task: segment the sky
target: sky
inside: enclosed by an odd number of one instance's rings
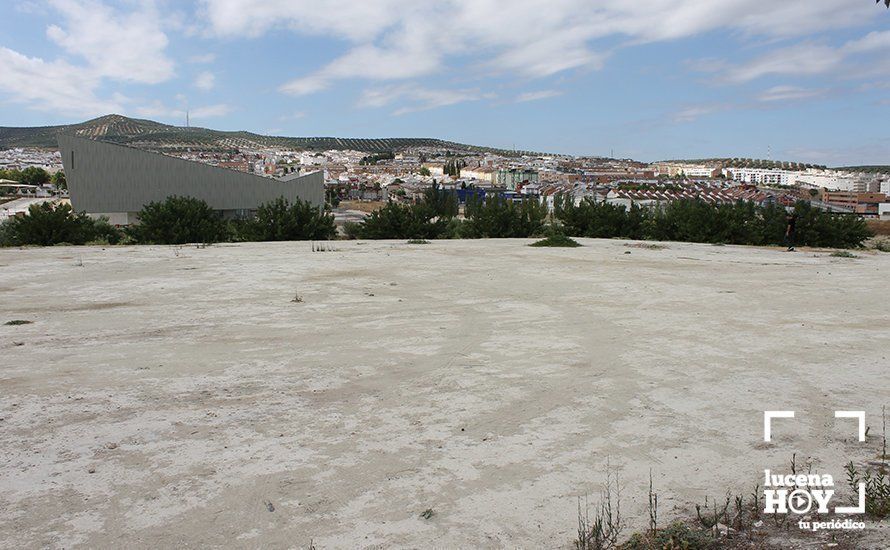
[[[801,161],[830,165],[890,164],[890,10],[867,0],[290,0],[0,0],[0,127],[66,124],[114,113],[184,126],[187,110],[193,126],[291,136],[382,137],[434,137],[478,145],[580,155],[601,155],[650,161],[681,158],[746,157]]]

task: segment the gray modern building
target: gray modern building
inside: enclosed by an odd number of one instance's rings
[[[147,204],[153,201],[162,201],[172,195],[195,197],[204,201],[227,218],[250,216],[260,204],[282,197],[292,202],[298,198],[321,207],[324,203],[323,172],[317,172],[301,175],[289,174],[281,179],[269,178],[167,156],[130,147],[67,135],[59,135],[58,140],[73,209],[93,215],[107,216],[112,224],[126,225],[137,222],[136,214]]]

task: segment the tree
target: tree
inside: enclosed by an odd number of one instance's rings
[[[608,238],[617,237],[636,239],[642,238],[644,213],[639,207],[633,205],[629,211],[624,205],[615,205],[596,201],[591,198],[586,198],[576,206],[573,199],[569,194],[555,201],[554,215],[562,221],[567,235],[577,237]]]
[[[547,206],[535,199],[524,199],[518,202],[507,199],[500,195],[492,195],[482,199],[474,197],[468,200],[466,210],[467,220],[461,230],[464,235],[475,238],[524,238],[542,234],[547,213]]]
[[[52,175],[51,182],[55,185],[57,189],[62,190],[67,190],[67,180],[64,171],[60,170]]]
[[[75,213],[69,204],[46,202],[30,206],[26,216],[16,217],[3,224],[3,245],[34,245],[47,246],[65,243],[78,245],[97,240],[101,240],[114,244],[120,240],[120,232],[109,224],[106,219],[94,220],[85,213]]]
[[[422,202],[430,208],[435,217],[449,219],[458,215],[459,206],[457,196],[454,192],[441,189],[438,184],[434,183],[431,187],[425,190]]]
[[[20,178],[20,183],[31,185],[38,185],[49,182],[51,177],[49,173],[42,168],[36,167],[29,167],[22,170]]]
[[[293,204],[281,197],[270,202],[260,205],[254,218],[245,222],[242,229],[245,240],[264,241],[319,240],[327,240],[332,238],[337,234],[333,216],[322,209],[314,206],[311,203],[297,199]]]
[[[338,207],[341,201],[337,189],[331,188],[326,190],[326,202],[334,208]]]
[[[437,219],[434,209],[424,202],[412,205],[406,205],[390,202],[384,207],[373,212],[362,221],[359,233],[360,237],[368,239],[435,239],[441,237],[447,226],[448,221],[444,218]]]
[[[635,205],[628,209],[621,205],[599,204],[587,198],[577,206],[569,199],[556,202],[554,214],[562,223],[566,235],[603,238],[619,237],[623,238],[689,242],[719,243],[749,245],[773,245],[782,243],[786,225],[786,208],[777,204],[758,206],[754,202],[740,201],[736,203],[713,205],[699,199],[674,201],[662,207],[643,209]],[[863,219],[854,215],[835,215],[813,207],[808,202],[800,201],[794,207],[798,216],[797,239],[799,245],[848,248],[860,246],[871,235]]]
[[[194,242],[209,243],[222,241],[228,238],[227,227],[219,214],[213,210],[202,200],[191,197],[171,196],[162,202],[152,202],[144,206],[138,215],[139,223],[129,229],[136,242],[158,244],[182,244]]]
[[[431,176],[431,173],[428,167],[422,165],[418,173],[422,176]]]

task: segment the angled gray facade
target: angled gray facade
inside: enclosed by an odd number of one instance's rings
[[[107,215],[112,223],[123,225],[136,222],[135,214],[148,202],[161,201],[172,195],[189,196],[201,199],[227,217],[247,215],[261,204],[282,197],[292,202],[297,198],[321,207],[324,203],[323,172],[318,172],[277,180],[167,156],[130,147],[60,134],[58,140],[73,209],[95,215]]]

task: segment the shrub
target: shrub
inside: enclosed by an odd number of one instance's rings
[[[847,480],[852,494],[857,496],[858,501],[859,484],[864,482],[866,495],[865,502],[865,512],[870,516],[878,518],[885,518],[890,517],[890,479],[882,468],[873,473],[866,468],[864,474],[859,472],[851,460],[846,466]],[[886,455],[882,455],[882,460],[886,460]]]
[[[45,202],[30,206],[26,216],[13,218],[3,224],[0,234],[0,241],[6,246],[31,245],[47,246],[66,243],[80,245],[98,239],[116,242],[120,240],[121,233],[109,224],[106,219],[94,220],[84,213],[75,213],[69,204]]]
[[[675,201],[661,208],[643,209],[634,205],[629,209],[621,205],[612,205],[587,199],[577,205],[568,197],[556,202],[554,214],[562,223],[567,235],[584,237],[643,239],[720,244],[774,245],[783,243],[786,225],[786,209],[779,205],[758,206],[751,202],[741,201],[731,204],[712,205],[700,199]],[[800,201],[795,206],[797,218],[796,244],[806,246],[845,248],[859,247],[871,234],[864,221],[857,216],[832,214],[813,207],[808,202]]]
[[[718,543],[709,532],[694,529],[681,522],[677,521],[662,529],[653,532],[637,533],[633,534],[629,540],[620,546],[622,550],[648,550],[652,549],[681,550],[706,550],[719,547]]]
[[[510,200],[498,195],[492,195],[483,199],[473,198],[468,201],[466,208],[466,227],[462,228],[463,236],[474,238],[525,238],[542,234],[547,213],[547,206],[534,199],[527,199],[517,202]]]
[[[582,246],[581,244],[569,237],[563,234],[558,234],[549,236],[542,240],[533,243],[528,246],[534,247],[578,247]]]
[[[210,243],[227,240],[229,235],[227,226],[219,214],[213,210],[202,200],[191,197],[171,196],[162,202],[152,202],[144,206],[138,215],[139,225],[131,226],[130,231],[133,238],[140,243],[165,244],[182,244],[195,242]]]
[[[293,204],[282,197],[259,206],[255,217],[237,225],[235,232],[244,240],[265,241],[312,240],[325,240],[333,238],[336,234],[333,215],[320,208],[314,206],[308,202],[297,199]]]
[[[576,206],[571,197],[567,196],[561,200],[555,200],[554,215],[562,222],[566,235],[578,237],[607,238],[617,237],[633,239],[639,239],[643,237],[642,228],[644,217],[643,209],[633,205],[629,212],[624,205],[614,205],[606,203],[599,203],[589,197]]]
[[[801,201],[796,204],[795,211],[798,215],[797,230],[797,239],[800,244],[818,247],[845,248],[860,247],[865,240],[873,236],[871,231],[861,217],[847,214],[833,215],[813,207],[808,203]]]
[[[353,240],[359,238],[361,234],[362,224],[357,222],[350,222],[352,221],[344,223],[343,227],[343,231],[346,238]]]
[[[444,233],[449,220],[436,217],[434,209],[430,206],[424,203],[412,205],[404,205],[391,202],[385,206],[373,212],[362,221],[359,233],[360,238],[373,239],[437,239]]]

